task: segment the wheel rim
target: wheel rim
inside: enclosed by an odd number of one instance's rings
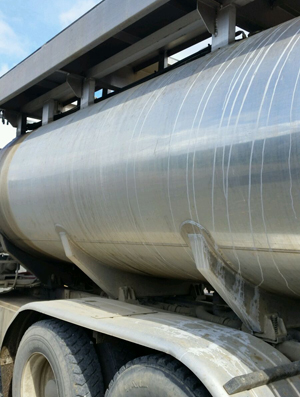
[[[21,388],[21,397],[59,397],[56,380],[51,366],[49,362],[43,354],[36,353],[31,356],[27,362],[22,375]]]

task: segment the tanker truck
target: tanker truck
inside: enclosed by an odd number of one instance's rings
[[[198,1],[178,2],[160,0],[130,1],[107,0],[101,3],[0,79],[0,103],[3,118],[17,128],[17,137],[0,151],[0,230],[1,234],[0,359],[4,397],[136,397],[228,397],[300,396],[300,91],[300,22],[295,2],[292,17],[274,7],[267,20],[270,25],[247,38],[235,38],[236,19],[251,32],[259,23],[261,1],[207,2]],[[173,65],[168,65],[168,56],[181,48],[212,35],[212,45]],[[244,7],[253,23],[246,24]]]

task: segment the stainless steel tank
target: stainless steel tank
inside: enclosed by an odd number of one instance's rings
[[[17,246],[62,260],[67,260],[55,227],[60,224],[84,251],[109,266],[139,273],[181,279],[200,279],[191,251],[180,234],[180,225],[187,220],[193,220],[206,228],[231,266],[256,285],[283,295],[300,296],[300,160],[300,18],[289,22],[213,53],[85,109],[42,127],[2,151],[0,185],[0,227],[7,237]]]

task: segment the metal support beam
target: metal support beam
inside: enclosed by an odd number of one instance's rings
[[[236,7],[233,5],[229,5],[218,10],[216,22],[216,34],[212,36],[212,51],[216,50],[225,46],[226,46],[235,41],[236,14]]]
[[[166,69],[164,68],[168,67],[168,57],[167,52],[168,51],[164,50],[160,52],[159,57],[159,68],[157,69],[161,70]]]
[[[179,280],[166,280],[154,277],[146,277],[140,274],[128,273],[124,271],[107,267],[103,265],[94,258],[83,251],[70,237],[67,233],[60,225],[56,225],[56,231],[60,238],[66,257],[72,262],[112,298],[117,299],[119,295],[119,288],[129,286],[134,290],[137,297],[152,296],[162,296],[172,294],[176,291],[176,295],[180,295],[186,293],[190,288],[190,282],[187,282]]]
[[[131,45],[139,41],[140,39],[139,37],[135,36],[124,31],[120,31],[122,32],[119,32],[114,36],[113,37],[121,41]]]
[[[37,118],[41,116],[41,110],[44,104],[52,100],[60,102],[66,102],[73,99],[75,97],[80,98],[82,97],[83,83],[83,78],[80,76],[68,74],[66,80],[66,82],[60,85],[40,96],[33,100],[29,102],[22,108],[22,112],[23,112],[29,115],[36,116]]]
[[[110,80],[105,78],[106,79],[101,80],[100,83],[101,87],[104,89],[111,91],[115,91],[119,89],[120,87],[121,86],[117,86],[110,83]]]
[[[199,1],[198,3],[198,7],[199,13],[205,25],[207,30],[210,34],[215,35],[216,33],[216,23],[217,9],[219,8],[219,4],[218,6],[214,5],[216,4],[208,5]]]
[[[200,16],[198,8],[196,10],[171,23],[170,24],[132,45],[126,49],[109,58],[88,70],[87,77],[92,78],[100,79],[147,55],[152,51],[157,51],[162,49],[172,41],[183,37],[192,32],[196,31],[200,34],[206,32],[206,27]]]
[[[252,2],[255,0],[225,0],[223,3],[223,5],[224,7],[230,4],[234,4],[240,7],[247,5],[247,4]]]
[[[86,79],[83,84],[83,88],[81,102],[81,109],[83,109],[89,106],[94,103],[95,95],[95,81],[96,80],[88,78],[90,79]]]
[[[98,85],[104,88],[107,88],[111,90],[116,90],[123,87],[135,82],[138,78],[138,74],[133,71],[132,68],[128,67],[124,67],[116,72],[106,76],[102,79],[98,81]]]
[[[69,74],[67,76],[67,82],[74,94],[77,98],[81,98],[82,97],[83,87],[83,77],[75,75]]]
[[[20,114],[18,118],[17,128],[16,135],[17,137],[22,135],[26,133],[26,130],[27,118],[24,114]]]
[[[202,275],[213,288],[237,315],[247,328],[253,332],[257,337],[273,343],[280,343],[285,339],[288,328],[298,328],[300,323],[299,316],[300,309],[298,301],[285,297],[277,298],[276,295],[270,293],[246,280],[241,274],[233,270],[225,260],[215,241],[206,229],[201,225],[190,220],[185,222],[181,226],[181,235],[186,242],[191,248],[194,256],[196,267]]]
[[[45,103],[43,107],[42,120],[42,125],[45,125],[53,121],[54,119],[54,115],[57,114],[58,106],[58,105],[57,101],[53,100],[49,100],[49,101]]]
[[[22,108],[22,112],[23,112],[29,115],[34,115],[38,116],[39,111],[40,111],[45,103],[51,100],[59,100],[62,102],[66,101],[74,97],[74,92],[71,88],[70,84],[66,82],[57,87],[52,90],[29,102]]]

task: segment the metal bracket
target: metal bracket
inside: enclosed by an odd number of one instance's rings
[[[70,237],[64,228],[60,225],[56,225],[56,231],[60,238],[67,258],[86,274],[90,279],[112,298],[118,299],[120,295],[119,287],[124,287],[128,289],[133,289],[137,297],[154,296],[165,296],[175,294],[179,295],[188,293],[190,286],[190,282],[186,282],[175,280],[168,280],[142,275],[138,273],[131,273],[114,268],[106,266],[99,261],[82,250]],[[123,297],[126,298],[126,292]]]
[[[77,98],[81,98],[83,94],[83,77],[71,74],[68,74],[66,80],[69,86],[74,93],[74,94]]]
[[[138,304],[138,299],[137,301],[134,289],[126,286],[124,287],[120,287],[119,290],[119,295],[118,300],[119,300],[123,302]]]
[[[164,50],[159,53],[159,65],[158,69],[160,70],[164,70],[168,65],[168,57],[167,52],[168,51]]]
[[[94,79],[90,78],[88,78],[83,82],[83,86],[81,100],[81,109],[87,108],[89,106],[94,103],[95,95],[95,86],[96,84]]]
[[[265,314],[264,323],[264,333],[258,336],[266,341],[270,341],[271,342],[275,340],[279,343],[286,339],[287,333],[287,331],[283,320],[279,317],[277,313],[266,315]]]
[[[217,14],[216,25],[216,34],[212,36],[212,51],[216,50],[223,47],[235,42],[236,13],[236,8],[233,4],[219,9]]]
[[[42,117],[42,125],[46,125],[54,120],[55,113],[56,115],[58,111],[58,102],[52,99],[48,100],[43,106]]]
[[[38,278],[42,284],[53,288],[58,286],[56,284],[56,276],[62,279],[63,283],[70,284],[72,280],[72,276],[69,270],[69,265],[61,262],[56,262],[55,264],[49,261],[37,258],[26,252],[17,247],[8,240],[4,236],[0,234],[0,243],[2,248],[4,252],[8,253],[17,263],[19,263]]]
[[[27,117],[23,114],[19,114],[17,124],[17,131],[16,135],[19,136],[20,136],[26,133]]]
[[[197,8],[200,15],[208,31],[212,36],[212,51],[216,50],[225,46],[226,46],[235,41],[236,13],[236,9],[235,5],[231,4],[224,6],[220,6],[220,4],[213,1],[211,1],[208,3],[204,0],[198,0]]]
[[[213,35],[213,36],[217,33],[216,27],[217,7],[212,7],[200,1],[198,1],[198,11],[203,22],[209,33]],[[219,4],[217,2],[218,6],[219,8]]]
[[[284,297],[280,298],[252,284],[241,275],[233,270],[226,261],[209,232],[204,227],[197,223],[192,221],[186,221],[181,226],[181,234],[183,238],[191,248],[194,256],[197,268],[207,281],[237,315],[248,329],[252,331],[256,336],[268,341],[275,343],[281,343],[287,334],[286,327],[299,327],[299,315],[300,307],[298,302],[292,299]]]

